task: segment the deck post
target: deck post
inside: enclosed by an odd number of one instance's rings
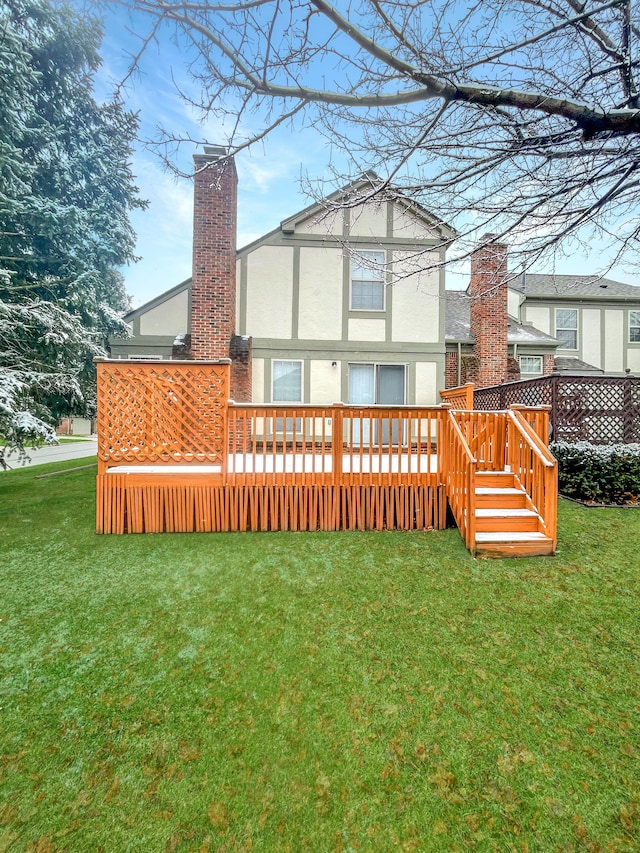
[[[342,480],[342,464],[344,433],[343,427],[344,421],[344,404],[341,402],[332,404],[332,485],[339,485]]]

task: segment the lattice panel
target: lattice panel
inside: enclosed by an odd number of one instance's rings
[[[517,403],[527,406],[551,405],[552,399],[552,390],[547,378],[543,379],[527,380],[507,383],[503,385],[480,389],[474,391],[474,404],[476,409],[491,410],[504,410]]]
[[[557,376],[528,380],[477,390],[474,395],[475,407],[485,409],[506,409],[515,402],[529,406],[548,405],[552,407],[550,419],[553,431],[553,439],[559,441],[587,441],[597,444],[628,443],[640,442],[640,379],[636,377],[599,377]]]
[[[221,464],[224,456],[227,404],[229,392],[230,364],[187,362],[118,362],[98,362],[98,458],[104,463],[149,464]]]

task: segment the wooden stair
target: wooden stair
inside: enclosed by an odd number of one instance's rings
[[[484,556],[538,556],[551,555],[555,552],[553,540],[546,535],[542,519],[533,507],[526,492],[519,486],[513,474],[508,471],[477,471],[475,477],[475,499],[474,503],[475,525],[475,552]]]

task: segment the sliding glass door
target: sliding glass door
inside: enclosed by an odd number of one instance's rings
[[[349,403],[356,405],[369,405],[376,404],[392,406],[405,404],[406,369],[404,365],[390,364],[350,364],[349,369]],[[376,421],[364,420],[361,425],[359,421],[354,422],[353,442],[359,444],[388,444],[391,437],[391,444],[398,444],[399,436],[398,421],[394,419],[390,424],[388,420],[384,420],[381,425]]]

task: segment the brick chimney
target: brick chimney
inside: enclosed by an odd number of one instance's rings
[[[191,354],[194,359],[216,359],[229,357],[231,336],[235,333],[236,290],[235,285],[237,200],[237,175],[233,158],[226,158],[226,149],[215,147],[204,147],[204,154],[195,154],[193,248],[191,305]]]
[[[191,301],[191,357],[195,359],[211,359],[232,358],[231,379],[231,397],[239,402],[251,399],[251,339],[236,337],[236,239],[237,217],[237,174],[234,161],[223,147],[204,146],[204,154],[195,154],[193,246]]]
[[[471,301],[470,329],[475,338],[474,353],[479,362],[478,387],[484,387],[499,384],[507,379],[508,290],[507,283],[507,245],[496,241],[495,235],[487,234],[482,237],[478,246],[471,255],[471,276],[468,291]]]

